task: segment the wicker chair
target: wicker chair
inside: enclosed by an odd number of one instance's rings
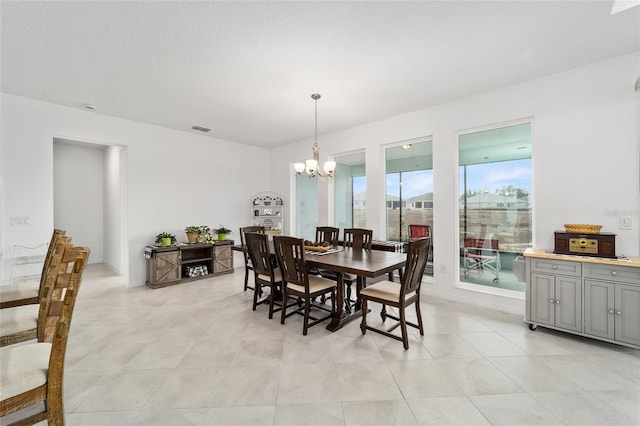
[[[407,251],[407,259],[403,276],[400,285],[390,281],[380,281],[361,290],[360,295],[362,303],[362,321],[360,327],[363,335],[370,330],[384,335],[402,341],[405,350],[409,349],[407,324],[419,329],[421,335],[424,335],[423,324],[420,309],[420,287],[429,254],[430,242],[428,238],[421,238],[409,243]],[[394,319],[398,322],[390,328],[385,330],[372,327],[367,324],[367,318],[368,302],[376,302],[382,304],[381,318],[383,322],[388,318]],[[411,304],[415,304],[418,324],[411,323],[406,320],[406,308]],[[399,309],[399,317],[386,312],[386,305]],[[401,326],[401,336],[391,334],[391,330]]]
[[[281,314],[281,324],[285,323],[286,318],[296,313],[302,314],[304,318],[303,329],[303,335],[307,335],[308,328],[330,318],[335,309],[336,285],[334,281],[317,276],[308,274],[305,258],[304,240],[293,237],[281,236],[274,236],[273,239],[275,252],[282,275],[283,281],[283,301],[287,301],[289,297],[297,297],[305,303],[294,311],[287,314],[287,304],[283,302]],[[329,293],[331,298],[331,310],[329,311],[324,304],[317,304],[312,301],[317,297],[326,294]],[[329,312],[329,314],[319,318],[311,316],[311,307]]]
[[[47,271],[43,272],[41,296],[39,305],[24,305],[7,308],[0,310],[0,347],[30,340],[41,337],[45,326],[43,322],[50,305],[53,294],[51,292],[47,293],[46,288],[51,280],[55,278],[58,272],[65,272],[69,264],[73,261],[73,257],[67,249],[71,246],[69,237],[59,237],[53,250],[47,265]]]
[[[58,239],[64,236],[66,232],[64,230],[54,229],[43,264],[42,269],[39,286],[33,285],[33,283],[25,283],[0,286],[0,309],[26,305],[34,305],[39,303],[42,296],[45,276]]]
[[[18,424],[33,424],[46,420],[49,425],[64,425],[63,382],[66,347],[74,306],[89,252],[89,248],[75,247],[65,247],[64,258],[73,257],[71,272],[56,272],[51,268],[46,281],[43,298],[50,298],[51,302],[43,314],[45,327],[37,342],[0,348],[0,382],[2,386],[0,390],[0,418],[39,403],[43,410],[20,420]]]
[[[241,246],[243,247],[243,252],[245,268],[244,287],[244,291],[248,291],[246,290],[249,289],[255,290],[255,288],[248,285],[249,271],[254,270],[252,265],[246,249],[245,238],[245,234],[250,232],[257,233],[265,234],[265,227],[261,226],[248,226],[246,227],[242,227],[239,229],[240,231]]]

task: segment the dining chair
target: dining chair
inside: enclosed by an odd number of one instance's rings
[[[355,228],[345,228],[344,231],[344,243],[343,243],[345,247],[351,247],[356,250],[365,249],[370,250],[372,246],[372,235],[373,231],[371,229]]]
[[[47,291],[50,282],[56,278],[58,273],[66,270],[73,259],[71,252],[66,251],[70,245],[70,238],[66,237],[61,237],[57,239],[56,244],[43,277],[42,296],[38,305],[24,305],[7,308],[0,310],[0,347],[31,340],[40,337],[44,331],[45,326],[44,321],[51,302],[52,293]]]
[[[41,411],[20,420],[13,424],[33,424],[46,420],[49,425],[64,425],[63,383],[66,348],[72,316],[83,273],[90,250],[82,247],[65,247],[65,255],[74,253],[71,270],[52,274],[45,285],[45,299],[52,293],[50,306],[44,315],[45,329],[41,338],[35,343],[7,346],[0,349],[0,418],[36,404]]]
[[[253,266],[252,265],[246,249],[245,234],[250,232],[257,233],[265,233],[265,226],[246,226],[239,229],[240,232],[241,246],[243,248],[243,252],[245,268],[244,287],[244,291],[247,291],[247,289],[251,289],[255,291],[255,288],[248,285],[249,272],[253,270]]]
[[[48,247],[47,252],[44,259],[40,278],[39,285],[34,285],[34,283],[23,283],[0,286],[0,309],[8,308],[17,306],[38,304],[41,299],[45,276],[55,248],[57,240],[65,235],[66,231],[57,229],[54,229]]]
[[[304,239],[286,236],[273,236],[275,254],[280,268],[283,280],[283,301],[287,301],[289,297],[298,297],[305,303],[287,315],[287,304],[283,302],[281,314],[281,324],[285,323],[286,318],[296,313],[302,314],[304,318],[303,327],[303,335],[307,335],[308,328],[330,318],[335,311],[336,289],[336,282],[319,276],[308,274],[305,256]],[[329,293],[331,298],[331,310],[328,310],[324,304],[319,304],[312,301],[317,297],[325,294]],[[328,315],[320,317],[311,317],[311,307],[321,310],[327,311]]]
[[[339,228],[327,226],[320,226],[316,228],[315,243],[320,244],[324,243],[328,243],[332,246],[337,246],[339,243],[338,239],[339,237]],[[315,275],[320,275],[327,274],[329,279],[331,274],[330,271],[323,271],[314,267],[309,269],[309,273]],[[323,297],[322,301],[324,304],[325,300]]]
[[[372,235],[373,231],[371,229],[355,228],[346,228],[344,231],[344,247],[350,247],[355,250],[371,250],[372,246]],[[359,294],[360,290],[366,285],[366,278],[364,277],[353,274],[345,273],[343,276],[343,281],[345,285],[345,310],[350,313],[352,308],[357,309],[356,304],[358,303],[357,298],[352,300],[352,286],[354,282],[356,285],[356,294]]]
[[[280,268],[274,266],[274,260],[269,247],[268,236],[265,234],[249,232],[245,234],[246,246],[250,260],[253,266],[256,287],[259,291],[254,291],[253,304],[252,310],[255,311],[258,305],[264,303],[269,304],[269,319],[272,319],[274,314],[282,309],[282,304],[286,302],[286,299],[282,298],[282,290],[283,282]],[[262,300],[258,301],[259,296],[263,287],[268,287],[270,291],[269,295]]]
[[[424,335],[423,324],[420,308],[420,288],[429,253],[430,243],[429,238],[423,238],[408,242],[407,257],[405,268],[400,285],[391,281],[380,281],[360,290],[360,297],[362,305],[362,321],[360,326],[363,336],[369,330],[373,331],[403,342],[404,350],[409,349],[407,325],[418,328],[421,335]],[[397,321],[391,328],[385,329],[375,328],[367,324],[367,318],[368,302],[376,302],[382,304],[381,317],[384,324],[386,318],[391,318]],[[414,303],[415,305],[418,324],[412,323],[406,320],[406,307]],[[399,311],[398,316],[392,315],[385,310],[387,305],[395,308]],[[390,332],[399,326],[401,327],[401,336],[394,335]]]
[[[327,226],[316,227],[316,232],[315,243],[323,243],[327,242],[334,246],[338,245],[339,232],[339,228]]]

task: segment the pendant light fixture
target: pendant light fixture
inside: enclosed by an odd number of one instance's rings
[[[316,93],[311,95],[311,97],[315,102],[315,141],[313,147],[312,146],[313,157],[304,163],[295,163],[294,165],[297,175],[301,175],[305,170],[309,178],[317,176],[323,177],[324,176],[319,169],[319,148],[317,140],[317,100],[322,96]],[[332,177],[336,166],[336,161],[326,161],[322,167],[327,177]]]

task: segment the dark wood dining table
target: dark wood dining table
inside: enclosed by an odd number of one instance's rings
[[[334,271],[337,275],[337,290],[336,311],[326,329],[332,331],[337,331],[354,318],[361,316],[361,311],[358,303],[352,312],[344,312],[344,291],[343,274],[348,273],[358,275],[367,278],[375,278],[403,268],[406,261],[406,254],[379,250],[357,250],[347,247],[339,247],[339,251],[328,253],[321,253],[317,254],[307,252],[305,256],[306,264],[311,267]]]
[[[387,274],[392,279],[392,272],[396,270],[402,271],[406,261],[406,254],[384,250],[355,250],[349,247],[336,246],[337,251],[332,251],[327,253],[305,252],[305,260],[308,267],[329,270],[335,272],[337,277],[337,287],[336,310],[332,315],[332,319],[325,329],[332,331],[337,331],[350,321],[362,315],[358,302],[355,309],[347,313],[344,308],[344,289],[343,274],[348,273],[358,275],[365,278],[375,278]],[[247,249],[236,244],[232,250],[243,251]],[[273,244],[270,240],[270,249],[273,254]],[[356,294],[359,299],[359,289],[356,289]]]

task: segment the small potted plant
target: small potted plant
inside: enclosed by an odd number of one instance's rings
[[[157,237],[156,238],[155,243],[157,246],[169,246],[178,242],[174,234],[163,232],[155,236]]]
[[[207,225],[203,225],[198,227],[198,241],[201,242],[205,242],[210,235],[210,231],[211,231],[210,227],[206,226]]]
[[[227,235],[231,234],[232,232],[231,230],[227,228],[222,225],[221,224],[219,228],[214,228],[212,231],[218,236],[218,240],[225,240]]]
[[[189,243],[194,243],[197,241],[200,231],[200,227],[198,226],[186,226],[185,230],[187,237]]]

